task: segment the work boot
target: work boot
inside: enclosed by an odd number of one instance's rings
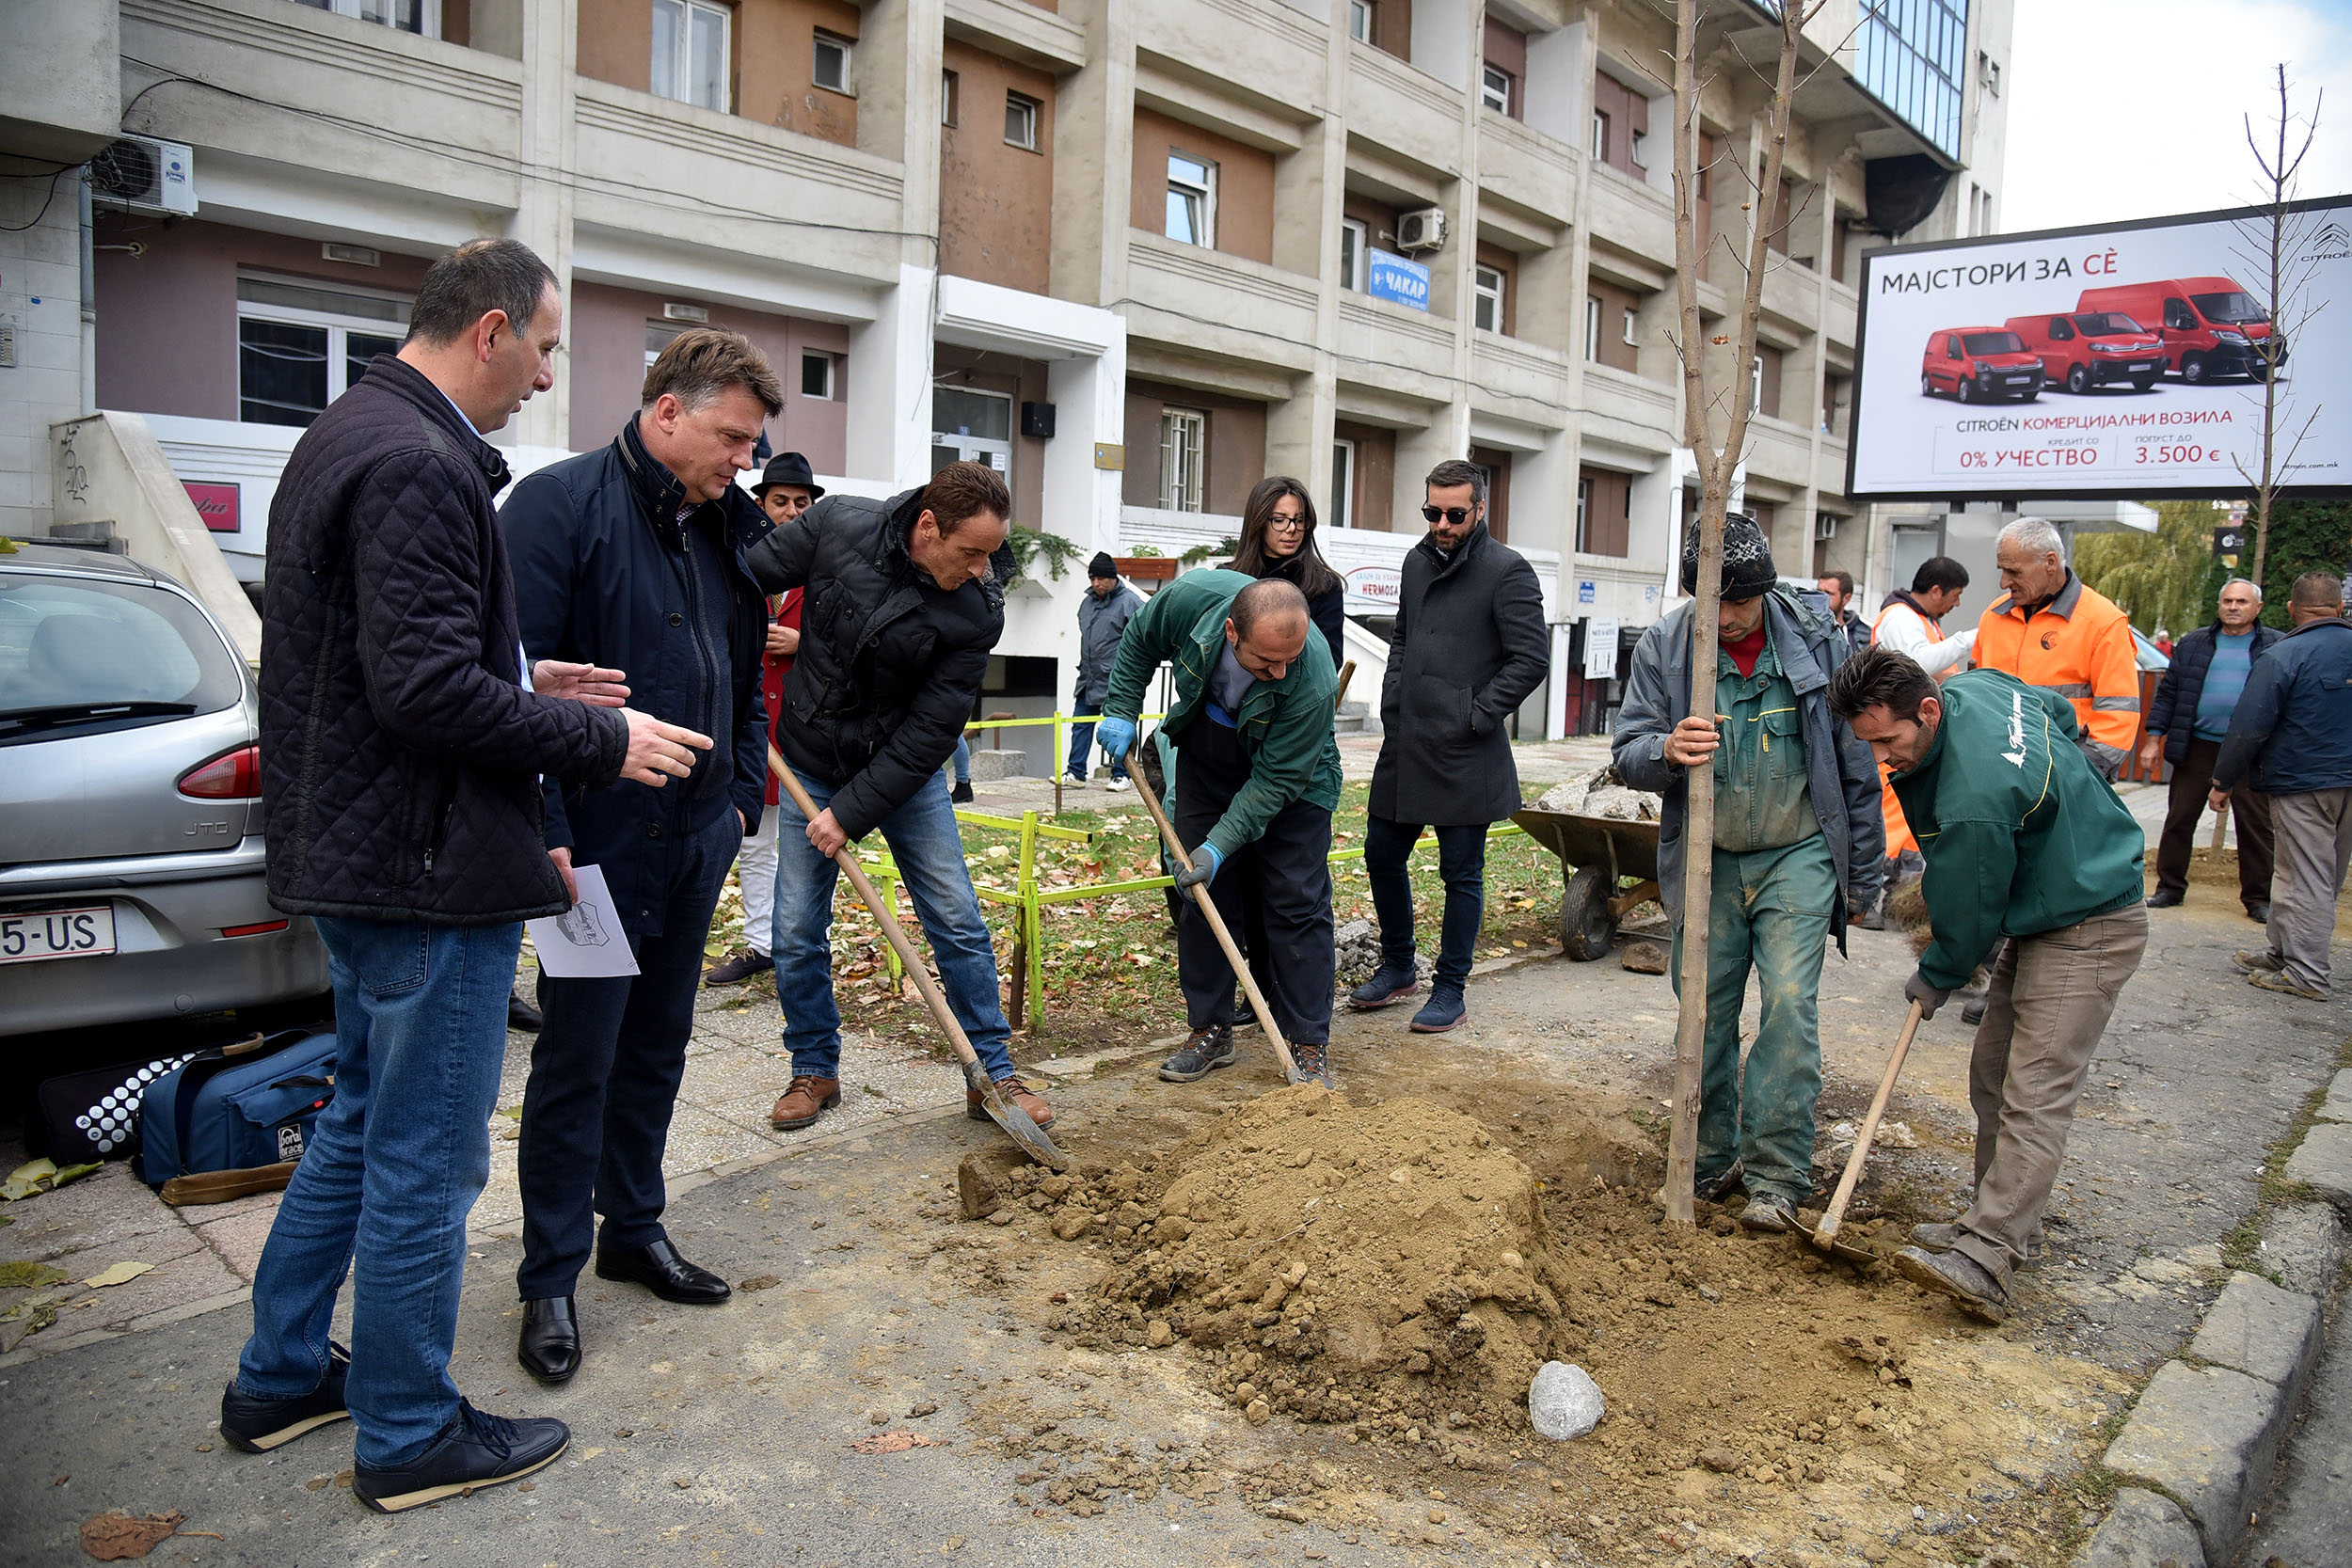
[[[1429,999],[1411,1020],[1409,1026],[1411,1032],[1431,1034],[1450,1031],[1467,1020],[1463,990],[1459,988],[1442,985],[1434,988]]]
[[[716,988],[739,984],[758,974],[773,971],[774,965],[771,956],[747,946],[730,953],[707,973],[705,981],[707,987]]]
[[[556,1386],[566,1382],[576,1373],[580,1363],[580,1344],[574,1297],[568,1296],[527,1300],[523,1304],[525,1321],[518,1337],[517,1360],[542,1385]]]
[[[1054,1113],[1046,1101],[1031,1090],[1016,1076],[1009,1075],[993,1081],[1003,1099],[1023,1111],[1041,1131],[1050,1126],[1054,1119]],[[992,1121],[980,1091],[967,1087],[967,1116],[970,1120]]]
[[[1955,1246],[1962,1233],[1955,1223],[1923,1223],[1913,1227],[1909,1234],[1911,1242],[1916,1246],[1932,1253],[1948,1252]],[[2030,1267],[2039,1261],[2042,1243],[2038,1235],[2027,1243],[2023,1266]]]
[[[1291,1042],[1296,1072],[1293,1083],[1317,1082],[1327,1088],[1335,1087],[1328,1062],[1327,1044],[1321,1042]]]
[[[2326,992],[2306,988],[2288,977],[2281,972],[2262,970],[2248,973],[2247,977],[2249,984],[2260,989],[2312,1001],[2325,1001],[2328,998]]]
[[[1206,1076],[1211,1070],[1232,1065],[1236,1058],[1231,1028],[1222,1025],[1211,1024],[1192,1031],[1181,1049],[1160,1065],[1158,1074],[1162,1080],[1176,1083],[1191,1083]]]
[[[1350,992],[1348,1003],[1350,1009],[1363,1011],[1379,1009],[1418,992],[1421,989],[1416,962],[1408,954],[1402,961],[1386,958],[1373,977]]]
[[[342,1344],[329,1341],[328,1365],[317,1388],[308,1394],[279,1398],[242,1394],[233,1381],[227,1386],[222,1399],[220,1427],[223,1437],[237,1449],[253,1453],[267,1452],[320,1426],[348,1418],[344,1389],[350,1363],[349,1354]]]
[[[1988,999],[1981,994],[1964,1004],[1962,1012],[1962,1019],[1964,1024],[1973,1026],[1980,1024],[1988,1009]]]
[[[1762,1233],[1785,1234],[1797,1229],[1799,1225],[1795,1204],[1784,1195],[1767,1190],[1753,1194],[1738,1219],[1742,1228]]]
[[[1728,1196],[1744,1191],[1744,1174],[1742,1163],[1736,1157],[1727,1169],[1712,1177],[1699,1176],[1694,1178],[1694,1196],[1697,1200],[1720,1204]]]
[[[405,1464],[379,1468],[357,1465],[351,1488],[359,1500],[377,1512],[394,1513],[523,1478],[555,1462],[569,1442],[569,1428],[554,1418],[507,1419],[478,1411],[462,1400],[457,1413],[419,1457]]]
[[[2249,974],[2258,972],[2277,973],[2284,969],[2281,957],[2268,951],[2251,952],[2241,950],[2232,953],[2233,962],[2242,971]]]
[[[824,1111],[838,1106],[840,1100],[839,1079],[797,1075],[790,1082],[787,1090],[771,1110],[771,1125],[778,1130],[799,1130],[814,1124]]]
[[[2011,1310],[2009,1293],[2004,1285],[1965,1254],[1955,1251],[1935,1253],[1911,1245],[1896,1252],[1893,1261],[1899,1272],[1923,1288],[1950,1295],[1972,1314],[1995,1324],[2004,1322]]]

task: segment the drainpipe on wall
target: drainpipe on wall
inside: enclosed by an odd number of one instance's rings
[[[80,395],[79,411],[86,415],[96,412],[95,377],[94,238],[91,186],[86,169],[75,172],[79,192]]]

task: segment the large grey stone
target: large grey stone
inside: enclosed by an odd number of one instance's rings
[[[2180,1502],[2197,1526],[2209,1562],[2231,1562],[2249,1523],[2249,1511],[2268,1488],[2288,1415],[2284,1389],[2226,1368],[2195,1368],[2175,1360],[2163,1366],[2143,1392],[2124,1428],[2106,1453],[2106,1464],[2122,1478],[2157,1486]]]
[[[2352,1123],[2323,1121],[2312,1126],[2283,1169],[2287,1180],[2311,1185],[2340,1211],[2352,1212]]]
[[[1584,1436],[1596,1427],[1605,1412],[1605,1399],[1589,1375],[1579,1366],[1548,1360],[1532,1381],[1528,1401],[1531,1420],[1538,1433],[1552,1440],[1566,1440]]]
[[[2110,1512],[2075,1562],[2075,1568],[2206,1568],[2207,1560],[2195,1528],[2170,1498],[2138,1488],[2123,1488],[2117,1493]]]
[[[2318,1114],[2319,1120],[2352,1124],[2352,1069],[2345,1069],[2338,1072],[2332,1080],[2326,1099]]]
[[[2249,1273],[2236,1273],[2208,1313],[2188,1352],[2202,1360],[2243,1372],[2280,1387],[2290,1405],[2296,1399],[2317,1360],[2321,1343],[2319,1302],[2312,1296],[2285,1291]]]
[[[2258,1261],[2288,1290],[2324,1298],[2333,1292],[2344,1259],[2343,1229],[2333,1210],[2324,1202],[2285,1205],[2271,1213],[2258,1250]]]

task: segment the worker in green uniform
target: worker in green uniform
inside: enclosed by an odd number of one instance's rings
[[[2052,689],[2026,685],[2003,671],[1979,670],[1937,683],[1908,657],[1881,646],[1854,657],[1831,680],[1831,705],[1894,771],[1891,782],[1926,860],[1922,887],[1933,935],[1904,991],[1930,1019],[2005,936],[1974,1041],[1969,1095],[1977,1118],[1975,1198],[1954,1222],[1918,1226],[1894,1261],[1908,1278],[1955,1297],[1972,1313],[1997,1323],[2010,1313],[2011,1271],[2032,1256],[2088,1064],[2123,988],[2147,945],[2143,830],[2079,749],[2074,705]]]

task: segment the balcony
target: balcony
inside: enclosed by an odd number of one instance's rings
[[[1351,293],[1343,295],[1339,308],[1338,348],[1343,378],[1425,398],[1436,388],[1447,396],[1454,372],[1454,323],[1403,307]]]
[[[1483,190],[1503,202],[1563,228],[1573,222],[1576,189],[1576,160],[1570,148],[1505,117],[1485,109],[1479,117],[1479,184]]]
[[[1129,324],[1134,334],[1246,362],[1276,365],[1295,372],[1312,367],[1318,290],[1314,279],[1139,230],[1130,230]]]
[[[1628,450],[1661,455],[1680,443],[1681,432],[1676,387],[1589,361],[1583,365],[1581,427],[1584,436]]]
[[[1522,341],[1482,331],[1473,334],[1471,373],[1474,398],[1494,404],[1499,411],[1510,412],[1512,404],[1541,405],[1545,417],[1536,421],[1549,423],[1549,416],[1565,404],[1567,393],[1567,358],[1561,354]],[[1521,407],[1516,417],[1530,419],[1535,411]]]
[[[1818,331],[1821,319],[1821,276],[1815,270],[1774,254],[1766,272],[1760,307],[1766,315],[1806,332]]]
[[[1814,472],[1814,456],[1810,433],[1802,426],[1759,415],[1751,419],[1745,461],[1749,474],[1800,487],[1811,483]]]
[[[1594,241],[1646,262],[1671,276],[1675,267],[1674,219],[1671,199],[1663,193],[1608,166],[1588,162],[1586,186],[1589,204],[1589,223]]]
[[[1349,134],[1434,173],[1452,174],[1460,169],[1464,96],[1460,90],[1367,43],[1350,41]]]
[[[1136,51],[1158,67],[1205,85],[1244,93],[1266,105],[1279,105],[1311,113],[1320,111],[1326,76],[1327,29],[1303,12],[1276,0],[1160,0],[1134,8]]]

